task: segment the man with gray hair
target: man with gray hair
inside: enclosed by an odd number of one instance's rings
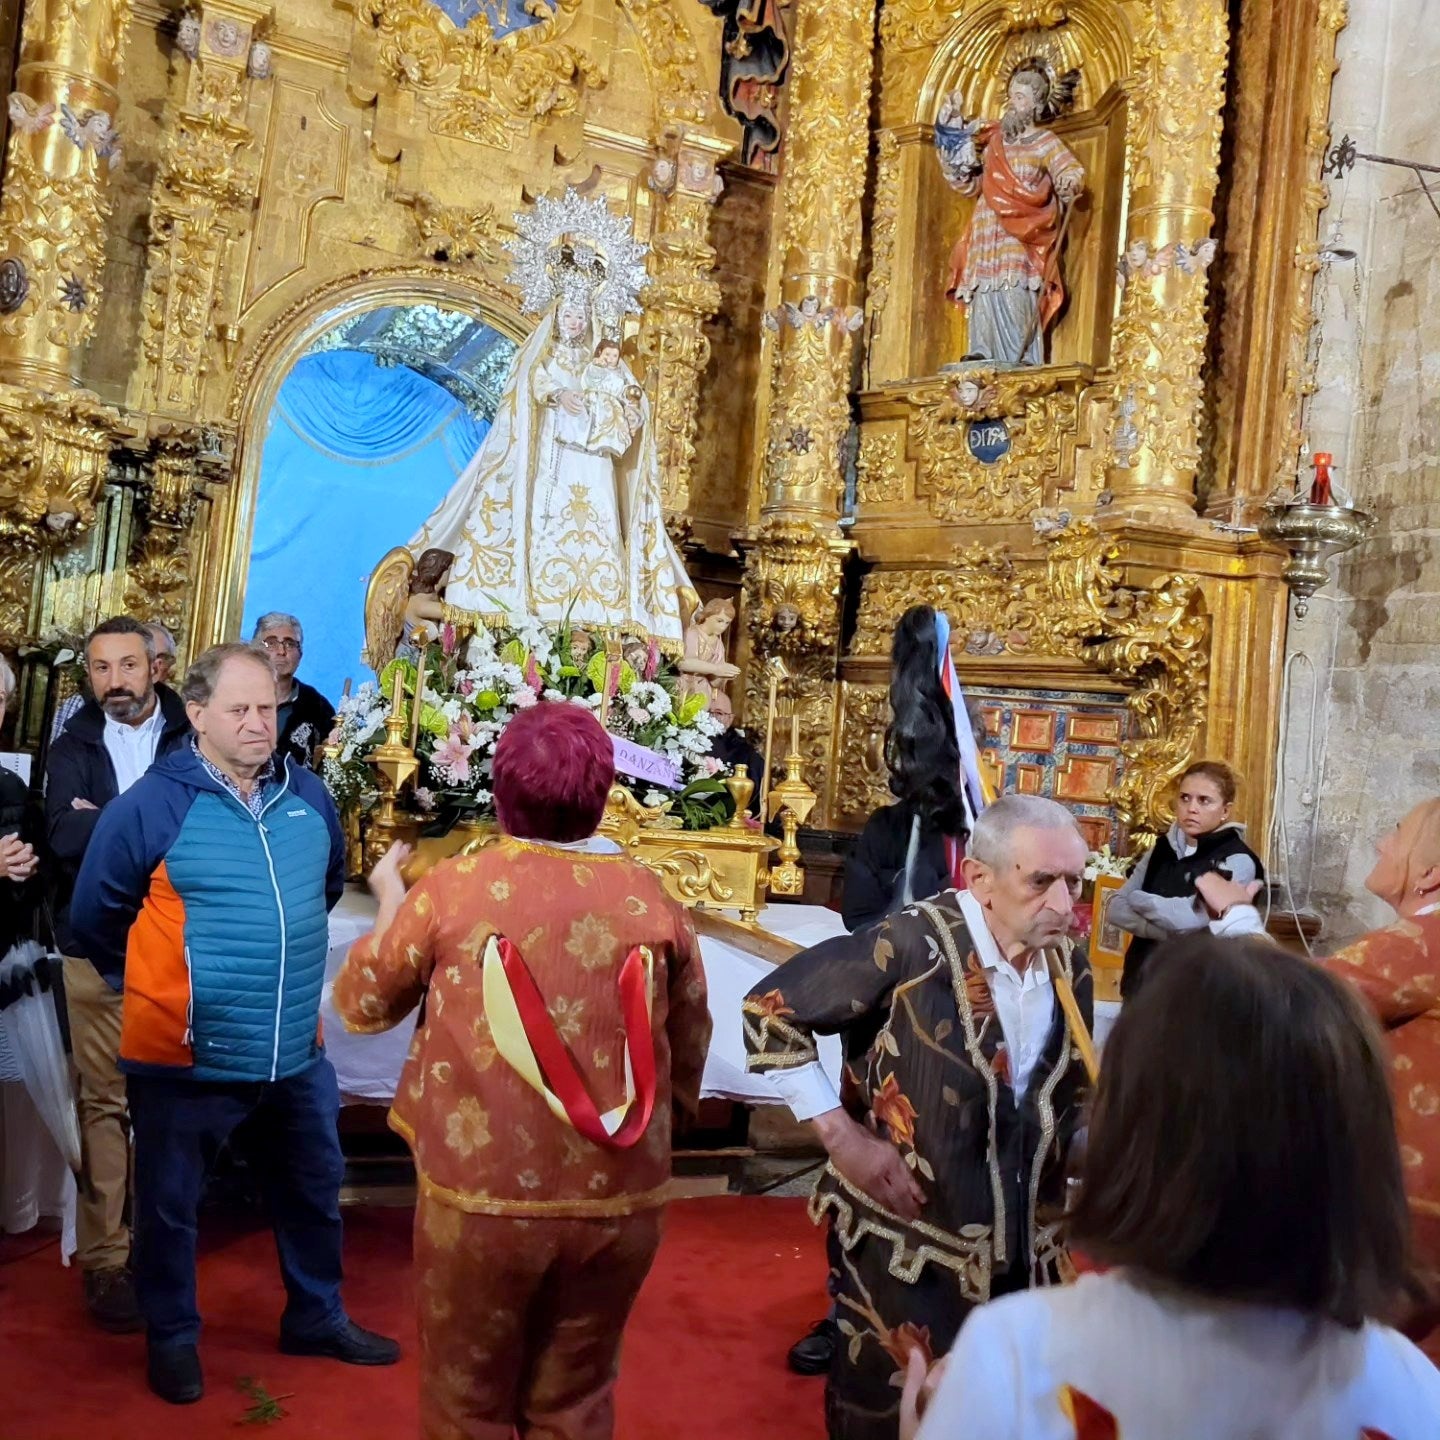
[[[335,706],[315,688],[299,680],[296,673],[303,654],[303,629],[297,616],[282,612],[271,612],[259,617],[252,639],[270,655],[276,672],[277,732],[276,764],[288,757],[304,768],[313,768],[316,754],[334,726]]]
[[[747,996],[743,1008],[749,1067],[770,1076],[797,1119],[811,1121],[830,1158],[811,1204],[812,1218],[830,1217],[831,1282],[842,1339],[826,1390],[830,1440],[895,1440],[900,1384],[912,1346],[931,1360],[948,1351],[968,1310],[1000,1293],[1058,1281],[1066,1259],[1060,1231],[1068,1146],[1078,1123],[1087,1081],[1079,1048],[1051,979],[1050,956],[1073,989],[1087,1027],[1093,1001],[1088,963],[1068,940],[1088,849],[1069,810],[1047,798],[1003,796],[977,818],[962,869],[966,887],[908,907],[871,928],[829,940],[792,958]],[[853,1028],[875,1037],[851,1069],[843,1103],[819,1064],[815,1036]]]
[[[196,1286],[196,1214],[206,1173],[221,1145],[247,1120],[269,1205],[288,1302],[280,1323],[280,1349],[360,1365],[387,1365],[398,1359],[398,1345],[351,1322],[341,1301],[341,1152],[337,1132],[339,1089],[319,1033],[318,1014],[328,944],[327,915],[344,889],[344,843],[334,804],[318,777],[291,763],[274,765],[276,695],[273,662],[260,647],[230,642],[200,655],[187,672],[182,694],[195,738],[161,760],[101,816],[75,887],[72,915],[75,936],[109,987],[124,994],[119,1063],[128,1078],[135,1142],[135,1288],[147,1330],[149,1386],[171,1404],[192,1403],[203,1393]]]

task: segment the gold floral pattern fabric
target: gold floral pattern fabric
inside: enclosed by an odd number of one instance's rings
[[[414,1246],[421,1368],[421,1440],[511,1440],[515,1433],[555,1440],[610,1440],[614,1427],[613,1395],[624,1325],[659,1245],[662,1212],[651,1210],[611,1219],[525,1220],[465,1213],[423,1194],[417,1203]]]
[[[1370,933],[1323,963],[1329,970],[1359,989],[1387,1032],[1391,1070],[1391,1082],[1406,1188],[1414,1216],[1417,1260],[1426,1269],[1440,1276],[1440,912],[1433,912]],[[1440,1351],[1433,1338],[1427,1350]]]
[[[433,868],[411,891],[384,939],[357,941],[335,981],[334,1004],[348,1027],[361,1032],[387,1029],[419,1006],[421,1014],[391,1114],[391,1124],[411,1145],[422,1190],[463,1211],[532,1217],[611,1217],[661,1205],[668,1194],[672,1100],[694,1111],[711,1029],[698,946],[687,915],[649,870],[622,855],[591,855],[509,839]],[[594,1145],[553,1115],[542,1097],[499,1057],[484,1009],[481,967],[486,944],[495,935],[518,945],[557,1029],[601,1112],[624,1102],[624,1028],[617,982],[621,964],[634,946],[648,946],[654,958],[652,1026],[658,1082],[652,1119],[633,1149]]]

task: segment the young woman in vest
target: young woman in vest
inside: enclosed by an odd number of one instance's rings
[[[1230,819],[1237,792],[1237,779],[1230,767],[1216,760],[1202,760],[1190,766],[1179,779],[1175,823],[1140,861],[1122,889],[1111,899],[1106,918],[1132,935],[1122,974],[1122,996],[1129,999],[1139,983],[1146,960],[1156,943],[1206,928],[1212,918],[1194,884],[1201,875],[1217,871],[1241,886],[1265,879],[1262,861],[1245,843],[1243,825]]]

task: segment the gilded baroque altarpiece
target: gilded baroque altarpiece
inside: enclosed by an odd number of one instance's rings
[[[725,109],[750,43],[724,0],[196,0],[25,0],[0,193],[0,646],[9,649],[123,608],[167,622],[190,654],[239,625],[266,423],[288,368],[331,327],[371,308],[428,304],[468,313],[513,340],[525,332],[502,252],[516,210],[569,184],[626,212],[651,251],[645,314],[623,342],[649,393],[662,450],[667,519],[701,588],[740,600],[739,653],[752,722],[777,659],[790,679],[821,828],[854,829],[885,795],[882,748],[889,629],[907,605],[926,600],[951,613],[961,675],[983,717],[987,759],[1011,786],[1070,799],[1099,840],[1164,825],[1170,779],[1201,751],[1228,756],[1248,778],[1247,818],[1261,822],[1272,778],[1285,607],[1279,560],[1242,523],[1295,455],[1323,152],[1341,0],[1282,0],[1230,14],[1223,0],[884,0],[797,0],[782,8],[787,74],[745,91],[750,123]],[[1053,251],[1066,297],[1042,336],[1045,364],[965,366],[966,316],[945,298],[947,257],[982,203],[940,176],[935,140],[943,105],[969,117],[1000,117],[1023,69],[1048,76],[1047,132],[1084,171]],[[745,165],[756,113],[779,165]]]

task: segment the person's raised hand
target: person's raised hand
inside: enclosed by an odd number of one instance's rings
[[[412,847],[404,842],[396,840],[373,868],[368,878],[367,884],[373,896],[383,904],[389,901],[397,904],[403,900],[408,889],[401,870],[412,854]]]
[[[1197,892],[1213,915],[1222,916],[1233,906],[1251,903],[1262,888],[1262,881],[1256,880],[1242,886],[1219,872],[1212,871],[1197,878],[1195,884]]]
[[[895,1145],[865,1129],[840,1108],[815,1118],[816,1129],[835,1169],[853,1185],[885,1209],[907,1220],[917,1219],[927,1196]]]
[[[71,802],[72,808],[78,811],[93,811],[99,808],[88,800],[76,796]]]

